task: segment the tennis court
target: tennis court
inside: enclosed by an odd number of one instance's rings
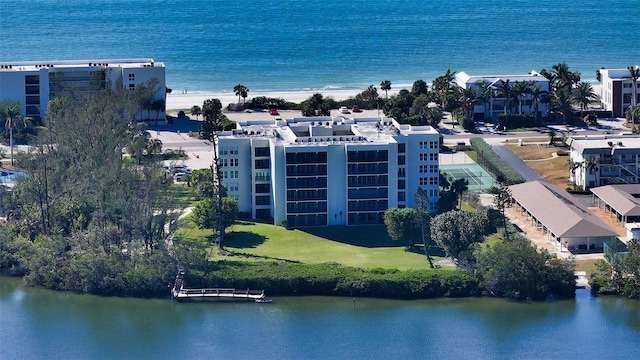
[[[478,164],[474,163],[469,163],[465,164],[460,164],[440,165],[440,172],[450,180],[454,180],[463,178],[468,180],[469,184],[468,187],[470,191],[485,190],[498,185],[494,178]]]

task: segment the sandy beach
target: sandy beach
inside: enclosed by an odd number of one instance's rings
[[[232,93],[228,92],[213,92],[209,93],[205,92],[198,92],[192,93],[187,91],[186,95],[183,91],[174,89],[172,93],[167,95],[167,105],[166,107],[168,111],[181,109],[187,110],[196,105],[201,106],[205,100],[217,98],[221,101],[222,105],[226,107],[229,103],[238,103],[238,97]],[[320,90],[298,91],[266,92],[249,92],[246,102],[252,98],[260,96],[275,98],[282,98],[287,101],[299,103],[307,99],[315,93],[320,93],[325,97],[330,97],[338,101],[354,97],[365,89],[356,89],[352,90]],[[388,92],[389,97],[396,93],[399,89],[393,89]],[[385,92],[378,89],[378,93],[384,98]]]

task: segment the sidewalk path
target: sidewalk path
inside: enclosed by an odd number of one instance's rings
[[[501,158],[511,167],[528,181],[545,181],[539,174],[534,171],[522,160],[509,149],[506,147],[501,145],[497,146],[495,144],[492,148],[500,158]]]

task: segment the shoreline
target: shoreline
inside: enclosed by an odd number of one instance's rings
[[[172,93],[166,95],[166,107],[167,111],[176,110],[183,110],[188,111],[194,105],[202,106],[205,100],[210,99],[219,99],[224,107],[228,106],[229,104],[238,102],[238,96],[229,92],[195,92],[191,93],[187,90],[186,94],[174,89]],[[326,98],[332,98],[337,101],[343,101],[355,96],[366,89],[351,89],[347,90],[343,89],[341,90],[313,90],[285,91],[249,92],[248,97],[244,100],[249,101],[253,98],[263,96],[273,98],[283,98],[285,101],[299,103],[318,93],[322,94]],[[399,87],[388,91],[389,96],[397,94],[400,89]],[[385,97],[385,92],[378,88],[378,92],[381,97]]]

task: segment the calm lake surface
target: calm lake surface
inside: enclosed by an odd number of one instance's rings
[[[350,298],[301,297],[276,298],[272,304],[239,303],[174,303],[167,299],[150,300],[101,297],[63,293],[23,287],[21,279],[0,277],[0,358],[11,359],[148,359],[168,358],[249,359],[496,359],[636,359],[640,350],[640,302],[614,298],[592,298],[587,290],[579,290],[575,300],[540,303],[519,303],[494,299],[444,299],[421,301],[398,301],[357,298],[355,306]]]

